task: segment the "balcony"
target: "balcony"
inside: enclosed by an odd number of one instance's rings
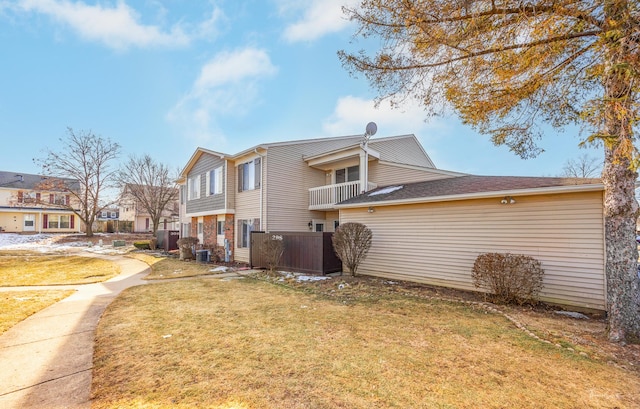
[[[360,181],[353,181],[344,183],[328,185],[312,188],[309,189],[309,210],[327,210],[332,209],[335,204],[354,197],[360,194],[365,189],[362,189]],[[368,182],[368,191],[377,187],[376,183]]]

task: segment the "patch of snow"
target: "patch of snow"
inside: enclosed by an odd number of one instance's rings
[[[223,273],[228,271],[229,269],[229,267],[225,266],[219,266],[215,268],[210,270],[210,272],[223,272]]]
[[[402,184],[401,186],[391,186],[372,192],[367,195],[369,196],[373,196],[391,193],[395,191],[399,190],[403,188]]]
[[[297,277],[297,281],[301,282],[312,281],[322,281],[328,279],[332,278],[331,277],[323,276],[312,276],[300,275]]]
[[[562,315],[577,319],[589,319],[589,317],[585,315],[578,312],[566,311],[555,311],[556,314]]]

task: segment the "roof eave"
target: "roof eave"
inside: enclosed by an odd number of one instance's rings
[[[343,209],[374,206],[388,206],[410,204],[455,201],[490,198],[508,195],[513,196],[555,194],[582,192],[600,191],[604,190],[604,184],[584,184],[582,185],[558,186],[551,187],[520,189],[514,189],[486,192],[428,197],[419,197],[407,199],[372,201],[344,204],[336,204],[334,207],[338,209]]]

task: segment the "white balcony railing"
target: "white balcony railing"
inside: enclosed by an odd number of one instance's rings
[[[362,190],[360,181],[356,181],[350,182],[322,186],[309,189],[309,210],[317,210],[332,209],[335,204],[356,196],[364,191]],[[374,183],[368,182],[368,191],[378,186]]]

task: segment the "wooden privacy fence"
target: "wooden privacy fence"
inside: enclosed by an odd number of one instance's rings
[[[294,272],[325,274],[342,271],[342,263],[335,253],[332,246],[332,239],[333,233],[325,232],[259,232],[253,231],[251,235],[250,268],[268,268],[267,258],[264,253],[264,242],[267,237],[272,236],[276,239],[282,239],[284,246],[284,251],[277,269],[285,269]]]

